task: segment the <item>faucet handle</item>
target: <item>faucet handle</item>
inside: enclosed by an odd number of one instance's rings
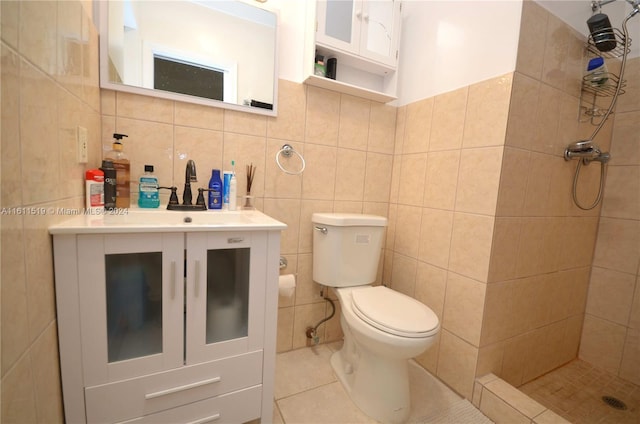
[[[157,187],[160,189],[166,189],[171,190],[170,198],[169,201],[169,205],[175,205],[179,204],[179,202],[177,194],[177,187],[173,186],[171,187]]]
[[[206,208],[206,205],[204,197],[204,191],[209,191],[208,189],[198,188],[198,195],[196,203],[196,205],[201,206],[205,206]]]

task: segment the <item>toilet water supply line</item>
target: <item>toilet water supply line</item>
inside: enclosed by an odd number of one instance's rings
[[[332,308],[332,312],[329,316],[324,318],[317,323],[315,327],[306,327],[306,337],[313,340],[313,344],[315,345],[319,344],[320,339],[317,333],[317,330],[320,325],[329,320],[334,316],[336,311],[335,304],[329,297],[324,295],[324,288],[321,288],[320,295],[330,304]]]

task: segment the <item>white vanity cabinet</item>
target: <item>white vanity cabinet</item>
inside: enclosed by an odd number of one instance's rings
[[[240,423],[262,418],[263,422],[270,421],[272,416],[277,304],[277,286],[280,230],[222,229],[215,231],[177,231],[175,227],[168,231],[123,232],[87,231],[75,234],[53,230],[59,340],[66,422],[229,422]]]
[[[396,98],[397,84],[397,70],[401,22],[401,0],[317,0],[315,10],[309,10],[308,24],[307,51],[305,68],[307,74],[306,83],[382,102],[388,102]],[[329,58],[337,58],[336,80],[315,75],[313,65],[316,54],[324,56],[325,65]]]

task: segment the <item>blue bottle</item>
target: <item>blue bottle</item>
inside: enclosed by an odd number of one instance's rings
[[[208,203],[208,209],[222,209],[223,199],[223,188],[219,169],[213,169],[211,178],[209,182]]]

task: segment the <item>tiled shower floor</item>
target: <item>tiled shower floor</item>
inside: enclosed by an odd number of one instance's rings
[[[597,423],[616,424],[640,424],[640,387],[591,365],[584,361],[577,359],[568,364],[518,388],[524,393],[574,424],[593,424]],[[602,401],[602,396],[612,396],[626,403],[627,410],[616,410]]]

